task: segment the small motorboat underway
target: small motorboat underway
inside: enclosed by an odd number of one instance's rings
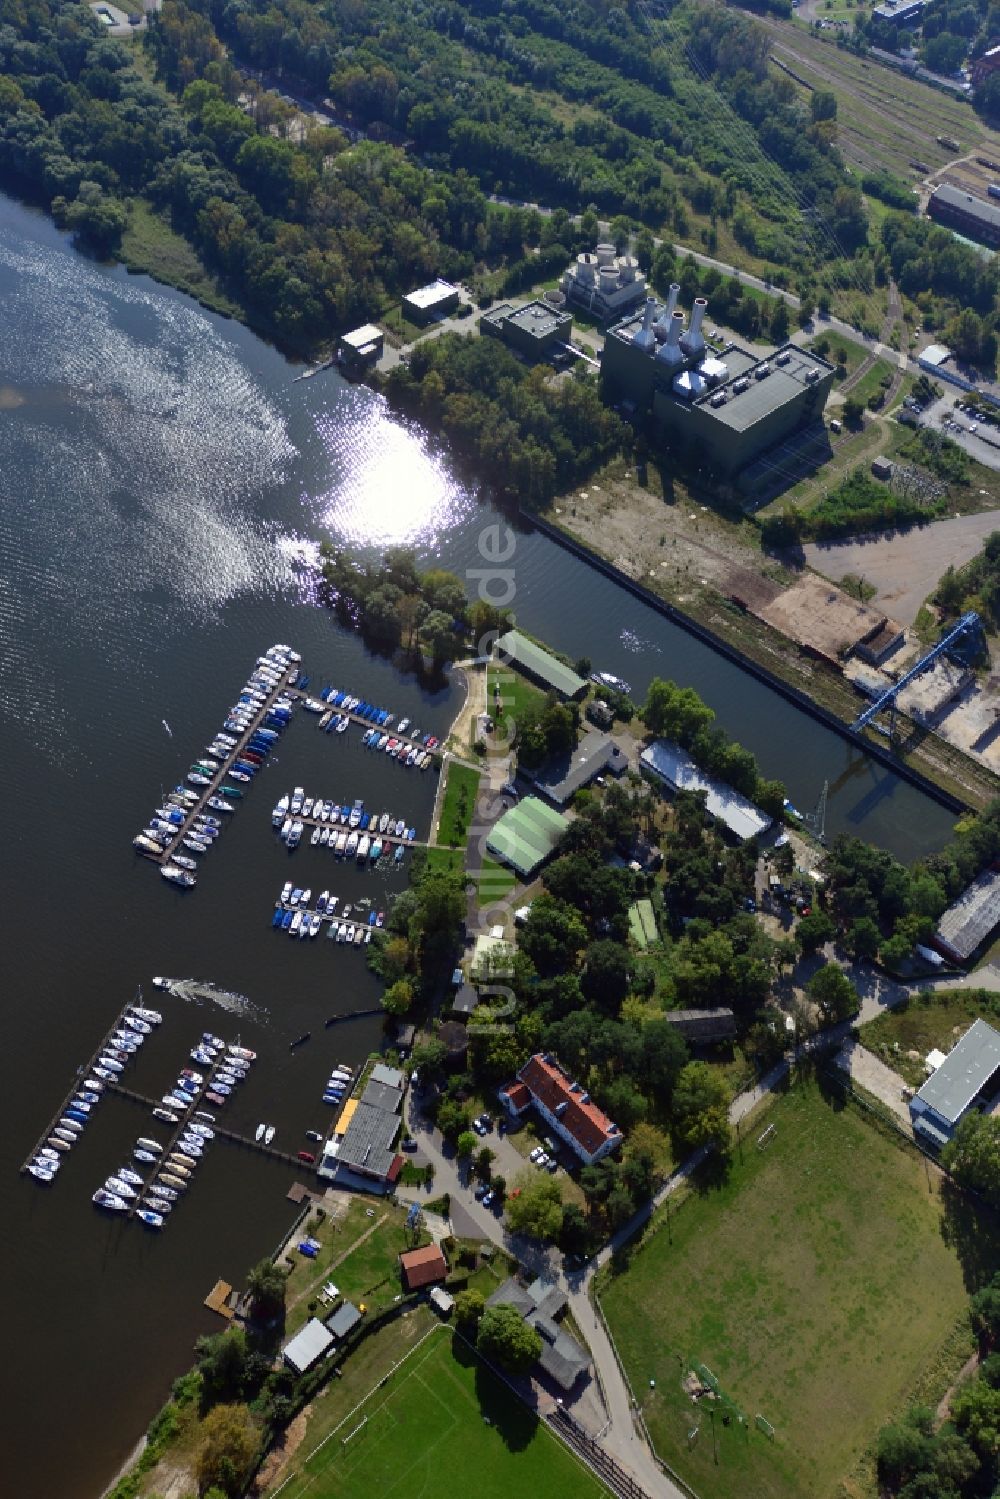
[[[98,1206],[114,1212],[124,1212],[128,1210],[129,1203],[120,1195],[103,1188],[97,1190],[92,1196],[93,1203]]]

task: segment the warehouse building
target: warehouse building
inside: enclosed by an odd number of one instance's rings
[[[943,1146],[951,1139],[960,1121],[973,1107],[990,1102],[1000,1086],[1000,1034],[982,1019],[977,1019],[948,1055],[939,1064],[909,1103],[913,1129],[935,1146]]]
[[[884,3],[874,7],[871,13],[874,19],[891,24],[908,27],[919,23],[927,0],[884,0]]]
[[[583,694],[587,687],[586,681],[556,657],[517,630],[510,630],[495,641],[493,658],[503,664],[509,664],[543,688],[554,691],[564,698],[575,698]]]
[[[993,249],[1000,247],[1000,205],[976,197],[961,188],[948,184],[942,184],[935,189],[928,202],[927,211],[931,219]]]
[[[934,946],[950,961],[961,964],[967,963],[981,946],[990,938],[1000,923],[1000,872],[988,870],[982,873],[942,915],[934,939]]]
[[[569,304],[578,307],[604,322],[620,318],[630,309],[643,302],[647,295],[646,281],[638,266],[638,261],[631,255],[617,255],[615,245],[606,243],[597,245],[595,253],[581,253],[562,275],[559,285]]]
[[[722,824],[736,838],[743,841],[761,834],[771,825],[772,819],[759,808],[729,786],[700,770],[679,745],[666,739],[657,739],[640,756],[641,766],[672,790],[704,792],[706,796],[706,810],[715,821]]]
[[[459,305],[459,292],[457,287],[445,281],[439,279],[405,295],[402,300],[402,307],[405,316],[414,323],[423,324],[452,311]]]
[[[708,302],[696,298],[687,327],[677,304],[680,288],[675,282],[664,307],[650,297],[641,316],[635,313],[607,331],[600,368],[608,397],[638,411],[651,411],[673,446],[706,458],[712,468],[733,476],[798,430],[820,418],[835,376],[833,365],[811,352],[788,343],[764,360],[732,344],[714,349],[706,343],[702,328]]]
[[[550,358],[569,341],[572,329],[572,314],[543,300],[535,300],[519,307],[504,303],[489,310],[480,319],[480,334],[499,338],[527,359],[534,361]]]
[[[524,879],[532,877],[551,855],[569,824],[569,820],[536,797],[527,797],[495,823],[487,838],[486,847],[497,859],[509,865]]]
[[[373,366],[382,355],[384,346],[384,335],[381,329],[372,324],[366,324],[358,328],[341,335],[338,341],[338,360],[342,367],[350,373],[361,372]]]
[[[605,771],[620,777],[628,767],[628,758],[618,743],[611,736],[593,729],[588,730],[572,754],[549,762],[538,771],[521,770],[522,776],[527,779],[549,800],[559,807],[565,806],[577,792]]]

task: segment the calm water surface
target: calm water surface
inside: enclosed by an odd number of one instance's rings
[[[241,1037],[261,1054],[250,1080],[226,1110],[226,1122],[250,1132],[262,1118],[278,1125],[277,1143],[298,1150],[305,1129],[325,1123],[320,1094],[331,1063],[359,1060],[379,1039],[377,1022],[358,1020],[325,1032],[323,1018],[378,1003],[379,988],[359,955],[324,941],[295,945],[269,929],[271,905],[286,877],[383,907],[405,877],[355,872],[306,846],[290,857],[270,835],[271,801],[295,783],[342,801],[359,796],[426,828],[435,781],[363,754],[356,734],[327,737],[298,720],[188,896],[169,890],[129,844],[146,814],[209,739],[260,649],[279,639],[298,648],[314,681],[352,686],[441,735],[458,707],[452,688],[430,693],[344,632],[311,603],[300,564],[324,532],[359,550],[404,543],[460,572],[483,565],[476,543],[490,516],[422,436],[393,420],[375,397],[328,374],[297,383],[286,360],[243,328],[205,314],[186,298],[79,258],[44,219],[0,197],[0,706],[5,754],[3,909],[7,1065],[0,1097],[0,1231],[7,1297],[0,1398],[7,1434],[3,1491],[27,1499],[97,1495],[190,1357],[193,1338],[218,1326],[200,1302],[219,1275],[238,1284],[249,1264],[273,1247],[292,1219],[285,1194],[296,1172],[217,1143],[187,1199],[161,1238],[98,1216],[88,1197],[150,1127],[145,1113],[121,1099],[107,1100],[50,1190],[16,1174],[21,1160],[121,1003],[155,973],[197,978],[245,999],[238,1010],[165,1001],[165,1022],[130,1073],[135,1088],[158,1095],[204,1028]],[[542,537],[519,536],[514,557],[517,614],[527,629],[630,679],[638,695],[657,673],[694,686],[800,806],[811,806],[829,777],[828,829],[858,831],[907,858],[941,845],[951,825],[944,811]],[[293,1054],[287,1043],[309,1028],[314,1041]]]

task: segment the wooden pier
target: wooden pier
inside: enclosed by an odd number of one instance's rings
[[[245,1136],[217,1122],[211,1125],[215,1137],[254,1151],[273,1160],[302,1169],[304,1163],[294,1154]],[[153,1099],[121,1084],[108,1084],[108,1090],[152,1111],[155,1108],[168,1107],[159,1099]],[[193,1106],[178,1125],[172,1128],[171,1138],[162,1151],[164,1157],[175,1148],[175,1143],[186,1130],[187,1124],[193,1113]],[[155,1195],[154,1183],[163,1170],[170,1172],[169,1164],[165,1160],[156,1169],[144,1191],[146,1196]],[[200,1093],[191,1097],[197,1104],[209,1087],[206,1083]]]
[[[81,1090],[83,1080],[92,1074],[92,1070],[98,1063],[98,1059],[110,1043],[115,1033],[124,1023],[125,1017],[135,1004],[141,1003],[138,997],[120,1010],[86,1065],[79,1068],[74,1081],[59,1107],[33,1149],[25,1159],[20,1169],[22,1173],[26,1172],[32,1161],[46,1145],[48,1139],[58,1125],[59,1119],[64,1116],[67,1108],[71,1106],[74,1095]],[[116,1086],[108,1082],[103,1084],[104,1092],[110,1091]]]
[[[313,815],[304,818],[301,813],[294,814],[294,820],[303,822],[303,829],[326,828],[335,830],[338,836],[343,832],[350,834],[356,832],[361,839],[362,831],[359,826],[352,827],[340,821],[324,820]],[[392,847],[402,846],[407,849],[428,847],[429,843],[416,839],[410,840],[403,836],[398,836],[391,832],[382,833],[377,831],[373,834],[370,827],[363,830],[372,841],[377,837],[385,845]],[[356,849],[350,853],[345,850],[338,856],[344,859],[357,859]],[[306,841],[304,837],[298,846],[303,846]],[[370,862],[370,854],[365,856],[365,861]],[[330,845],[326,843],[325,847],[330,850]],[[335,848],[330,851],[336,852]]]
[[[185,852],[182,839],[190,834],[195,818],[207,811],[209,799],[217,796],[235,762],[240,758],[249,741],[261,726],[279,696],[286,694],[302,698],[306,694],[293,686],[299,677],[299,664],[288,667],[276,686],[268,691],[264,704],[260,706],[221,769],[211,776],[207,787],[198,787],[187,782],[187,770],[181,773],[180,779],[198,799],[189,809],[180,809],[185,812],[185,821],[178,826],[176,835],[157,853],[140,848],[135,850],[151,861],[162,866],[170,862],[174,854]],[[237,803],[231,803],[235,812]],[[239,789],[245,791],[242,784]]]
[[[392,738],[405,742],[412,748],[424,753],[426,747],[421,742],[407,734],[401,736],[393,731],[389,724],[397,716],[390,713],[390,722],[383,725],[377,725],[370,719],[352,710],[334,707],[331,703],[325,702],[324,712],[329,708],[334,715],[345,716],[353,723],[365,729],[376,729]],[[440,740],[433,750],[426,750],[431,758],[421,767],[412,766],[404,768],[427,770],[440,760],[441,748]],[[325,700],[299,688],[293,688],[292,695],[304,701],[308,696],[317,702]]]

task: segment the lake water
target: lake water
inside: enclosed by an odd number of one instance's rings
[[[107,1099],[50,1189],[17,1174],[21,1161],[119,1007],[154,974],[199,978],[247,1003],[161,1003],[166,1018],[128,1078],[142,1093],[160,1094],[203,1029],[241,1037],[261,1055],[224,1122],[250,1134],[260,1119],[276,1123],[276,1144],[295,1152],[325,1120],[321,1086],[333,1062],[359,1060],[380,1038],[378,1021],[358,1020],[324,1031],[325,1017],[377,1004],[380,990],[360,955],[325,941],[294,943],[270,930],[271,905],[286,877],[381,909],[406,876],[355,871],[306,846],[290,857],[271,836],[270,804],[295,783],[342,802],[359,796],[426,829],[436,781],[364,754],[356,735],[319,736],[303,714],[282,741],[272,764],[205,862],[196,892],[174,892],[130,848],[146,816],[209,740],[260,650],[277,640],[298,648],[313,681],[348,686],[441,735],[458,708],[457,690],[430,692],[369,651],[310,601],[300,563],[324,533],[361,552],[403,543],[461,573],[483,566],[478,538],[497,519],[459,482],[423,435],[395,421],[376,397],[329,374],[295,383],[296,369],[247,330],[206,314],[185,297],[79,257],[43,217],[0,197],[0,712],[6,756],[3,880],[4,998],[10,1047],[1,1098],[0,1230],[6,1289],[2,1406],[6,1413],[5,1490],[24,1499],[98,1495],[190,1357],[194,1337],[221,1326],[200,1305],[218,1276],[239,1284],[248,1266],[274,1246],[292,1220],[285,1194],[297,1172],[218,1142],[162,1237],[99,1216],[88,1199],[151,1123],[135,1104]],[[944,842],[952,821],[942,808],[543,537],[518,535],[512,564],[519,622],[557,647],[628,678],[639,696],[655,674],[692,684],[803,808],[829,779],[828,831],[853,830],[909,859]],[[287,1043],[308,1029],[314,1040],[293,1054]]]

